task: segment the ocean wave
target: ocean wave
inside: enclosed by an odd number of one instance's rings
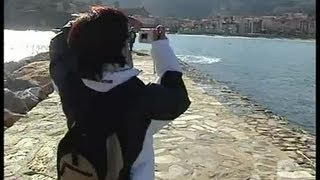
[[[216,63],[221,61],[221,59],[220,58],[216,58],[205,56],[186,55],[177,55],[178,58],[185,62],[189,63],[206,64],[211,64]]]

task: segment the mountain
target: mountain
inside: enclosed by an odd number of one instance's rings
[[[6,28],[25,28],[44,27],[42,28],[60,27],[71,18],[70,13],[71,12],[83,7],[85,9],[90,5],[100,2],[104,4],[113,5],[118,4],[120,8],[131,8],[144,7],[152,16],[167,17],[190,18],[205,18],[214,15],[277,15],[289,12],[303,12],[309,14],[315,15],[315,0],[54,0],[56,1],[48,0],[4,0],[4,23]],[[84,5],[83,3],[88,3]]]
[[[303,12],[309,14],[315,14],[315,0],[118,0],[120,7],[126,8],[127,7],[139,7],[144,6],[152,15],[161,17],[166,16],[189,18],[203,18],[212,15],[276,15],[288,12]],[[111,1],[116,1],[114,0],[108,0]]]
[[[141,7],[142,5],[143,0],[101,0],[99,1],[109,5],[114,5],[114,2],[119,2],[120,7],[123,8],[132,8]]]

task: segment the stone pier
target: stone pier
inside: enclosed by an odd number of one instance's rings
[[[189,77],[184,76],[185,81],[192,103],[189,109],[182,115],[154,136],[155,142],[156,180],[184,180],[188,179],[201,180],[211,179],[222,180],[307,180],[315,179],[315,142],[314,137],[306,133],[293,131],[280,121],[267,115],[263,112],[257,111],[251,114],[243,116],[236,115],[228,108],[226,103],[219,102],[216,97],[208,95],[202,88]],[[22,118],[4,133],[4,177],[8,180],[18,179],[23,180],[37,180],[56,179],[56,149],[58,142],[67,131],[66,123],[58,94],[53,93],[45,100],[41,102],[28,113],[27,117]],[[141,70],[140,78],[147,83],[155,80],[152,61],[149,55],[134,55],[134,65]]]

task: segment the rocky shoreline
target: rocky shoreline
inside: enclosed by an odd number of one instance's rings
[[[181,64],[186,75],[191,78],[201,86],[205,90],[207,94],[214,96],[221,102],[225,104],[234,114],[241,116],[251,114],[257,112],[261,112],[268,116],[277,120],[281,121],[281,123],[286,125],[295,130],[293,131],[298,131],[302,133],[308,133],[314,137],[316,133],[305,130],[292,122],[290,122],[283,116],[276,114],[259,103],[254,101],[248,97],[242,95],[234,89],[230,88],[227,83],[218,81],[212,78],[211,76],[199,71],[192,66],[184,62],[180,61]],[[240,98],[235,98],[236,95]],[[236,101],[240,101],[237,104]]]
[[[53,87],[50,78],[48,69],[49,67],[49,53],[41,53],[35,56],[28,57],[16,62],[8,62],[4,63],[4,130],[14,125],[13,124],[21,118],[26,116],[28,111],[35,107],[38,103],[47,98],[49,94],[53,93]]]
[[[205,92],[203,93],[213,96],[235,115],[241,118],[245,118],[245,121],[251,126],[260,134],[266,137],[271,142],[289,155],[289,157],[293,158],[297,164],[301,165],[302,167],[309,168],[313,175],[315,175],[316,159],[316,139],[315,134],[312,134],[290,123],[283,117],[272,112],[261,105],[240,94],[236,91],[231,89],[224,84],[213,79],[209,76],[197,70],[187,63],[180,61],[184,70],[185,74],[201,87]]]

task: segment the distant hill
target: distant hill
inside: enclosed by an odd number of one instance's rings
[[[196,18],[202,18],[211,15],[275,15],[287,12],[303,12],[309,14],[315,14],[315,0],[118,0],[121,7],[137,7],[144,6],[152,15],[157,16],[171,16],[175,17]],[[108,0],[111,1],[116,1],[114,0]]]

